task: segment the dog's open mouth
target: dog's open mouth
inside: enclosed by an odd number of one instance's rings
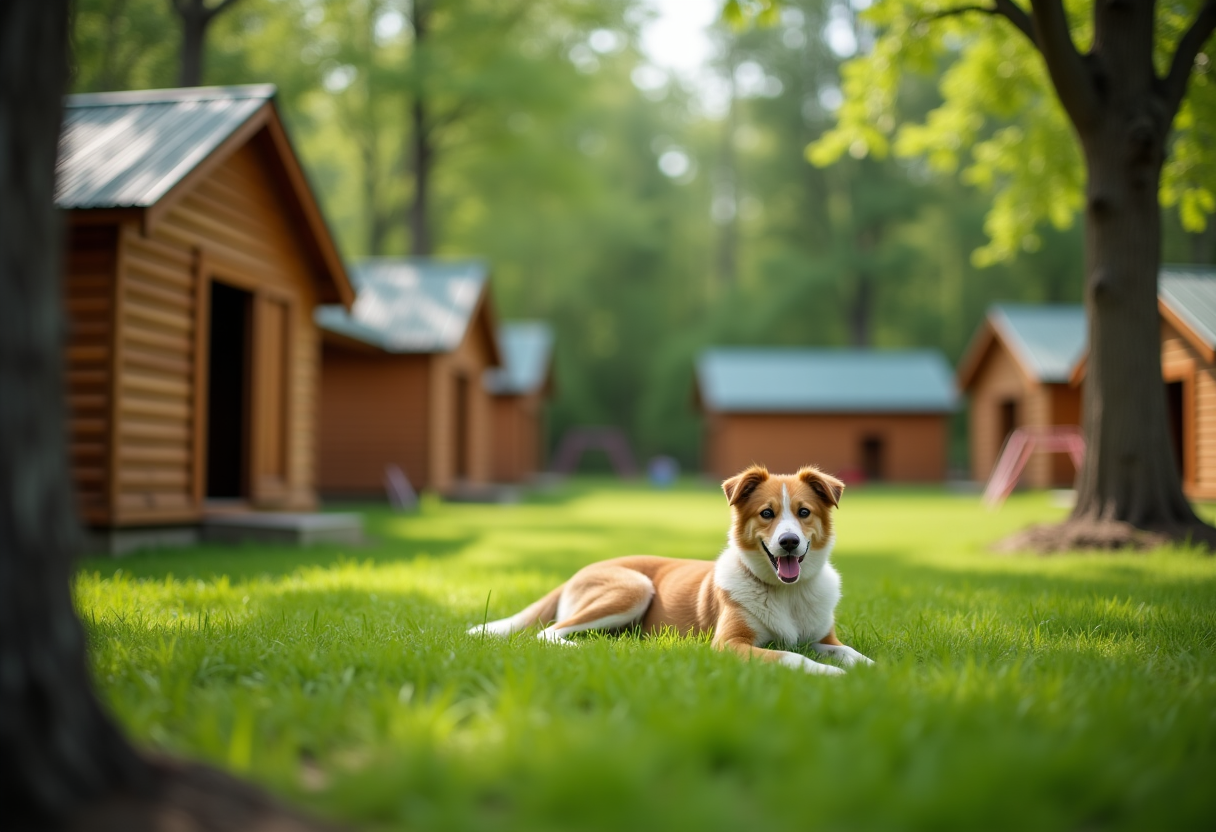
[[[768,549],[766,545],[762,542],[763,547],[780,580],[787,584],[796,582],[800,573],[800,565],[806,554],[801,556],[789,555],[774,556]]]

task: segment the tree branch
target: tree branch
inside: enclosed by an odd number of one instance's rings
[[[1168,108],[1169,120],[1172,121],[1182,103],[1196,58],[1204,44],[1216,28],[1216,0],[1207,0],[1190,27],[1179,41],[1172,59],[1170,68],[1166,77],[1158,82]]]
[[[1030,40],[1032,44],[1037,46],[1033,24],[1031,18],[1024,9],[1011,0],[994,0],[993,6],[969,5],[944,10],[928,16],[927,20],[934,20],[974,12],[1004,17],[1008,20]]]
[[[1095,120],[1100,110],[1098,96],[1085,60],[1077,50],[1071,36],[1062,0],[1030,0],[1036,45],[1043,56],[1057,94],[1074,125],[1079,129]]]
[[[225,10],[236,2],[236,0],[222,0],[216,6],[208,8],[205,4],[205,0],[201,0],[204,8],[204,13],[208,22],[216,17]]]

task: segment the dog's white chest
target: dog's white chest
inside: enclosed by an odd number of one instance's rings
[[[761,645],[772,642],[794,645],[820,640],[828,634],[834,622],[834,611],[841,597],[840,576],[830,564],[826,562],[817,573],[791,586],[774,586],[763,583],[743,571],[748,569],[729,551],[721,557],[715,572],[715,578],[719,585],[743,610],[752,629],[756,631],[756,644]]]

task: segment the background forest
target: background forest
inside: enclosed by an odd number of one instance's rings
[[[853,5],[825,0],[787,1],[773,23],[741,29],[716,24],[714,57],[694,78],[657,66],[641,45],[654,9],[639,0],[235,0],[214,18],[206,34],[202,80],[206,84],[275,83],[295,143],[347,258],[414,253],[484,257],[492,266],[494,298],[499,317],[547,319],[556,329],[555,395],[550,412],[550,440],[572,425],[614,425],[625,429],[640,456],[668,453],[697,468],[701,433],[693,395],[693,360],[709,344],[937,347],[955,362],[992,301],[1080,302],[1082,250],[1079,227],[1039,229],[1015,259],[980,268],[971,254],[984,245],[987,197],[916,160],[849,158],[827,169],[809,164],[804,148],[827,130],[840,99],[838,65],[867,40]],[[168,87],[178,84],[182,28],[175,0],[76,0],[73,38],[75,92]],[[1213,235],[1185,235],[1172,215],[1166,217],[1166,261],[1209,262],[1216,250]],[[922,113],[939,103],[930,78],[904,98]],[[961,467],[965,448],[956,440],[951,464]]]

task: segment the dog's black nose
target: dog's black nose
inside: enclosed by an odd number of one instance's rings
[[[778,541],[779,545],[787,552],[791,552],[800,545],[800,541],[797,535],[788,532],[780,536]]]

